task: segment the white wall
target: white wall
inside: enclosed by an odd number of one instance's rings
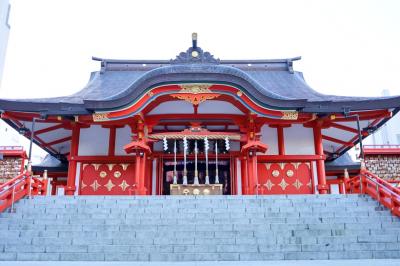
[[[172,113],[181,114],[193,113],[194,112],[193,105],[190,103],[185,101],[179,100],[175,101],[169,101],[161,103],[148,113],[149,115],[162,114],[168,114]]]
[[[306,128],[302,126],[304,125],[299,125],[295,124],[288,128],[284,128],[285,150],[287,155],[310,155],[315,154],[314,137],[312,128]]]
[[[261,129],[261,141],[268,146],[268,150],[267,150],[266,154],[271,155],[278,155],[278,145],[277,130],[276,128],[272,128],[267,125],[263,125]]]
[[[131,142],[131,130],[129,126],[125,126],[125,127],[116,129],[116,134],[115,151],[115,155],[127,155],[127,154],[123,148],[123,147]]]
[[[80,131],[80,135],[78,155],[83,156],[91,156],[108,155],[109,139],[109,128],[103,128],[98,125],[93,125],[89,128],[82,128]]]
[[[213,100],[209,100],[199,104],[198,111],[198,113],[208,114],[212,113],[223,114],[244,114],[238,108],[230,103],[225,101]]]

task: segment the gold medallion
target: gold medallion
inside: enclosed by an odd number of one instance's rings
[[[99,177],[101,178],[105,178],[107,175],[108,174],[104,171],[102,171],[99,173]]]

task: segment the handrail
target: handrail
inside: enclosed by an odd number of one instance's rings
[[[374,149],[375,148],[400,148],[400,145],[398,144],[377,144],[373,145],[364,145],[364,148]]]
[[[11,207],[10,211],[13,211],[13,207],[15,202],[22,198],[27,196],[46,195],[47,193],[48,180],[47,179],[47,170],[42,179],[36,178],[38,177],[33,177],[29,171],[27,171],[1,185],[0,186],[0,212],[1,212],[10,207]]]
[[[393,214],[400,217],[400,189],[392,186],[389,182],[380,178],[374,174],[362,168],[359,175],[351,179],[348,179],[345,183],[346,189],[346,193],[351,193],[368,194],[390,210]]]

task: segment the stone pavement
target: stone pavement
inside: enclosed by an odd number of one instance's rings
[[[84,266],[157,266],[229,266],[266,266],[264,265],[273,266],[400,266],[400,260],[394,259],[367,259],[365,260],[304,260],[282,261],[229,261],[217,262],[213,261],[193,262],[115,262],[102,262],[94,261],[90,262],[86,261],[79,262],[63,261],[6,261],[0,262],[0,266]]]

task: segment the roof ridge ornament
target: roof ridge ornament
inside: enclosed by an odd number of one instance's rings
[[[204,52],[201,48],[197,46],[197,33],[192,33],[192,47],[189,48],[186,52],[182,52],[178,55],[177,55],[175,59],[171,59],[170,62],[172,64],[219,64],[221,60],[214,58],[214,56],[208,52]]]

